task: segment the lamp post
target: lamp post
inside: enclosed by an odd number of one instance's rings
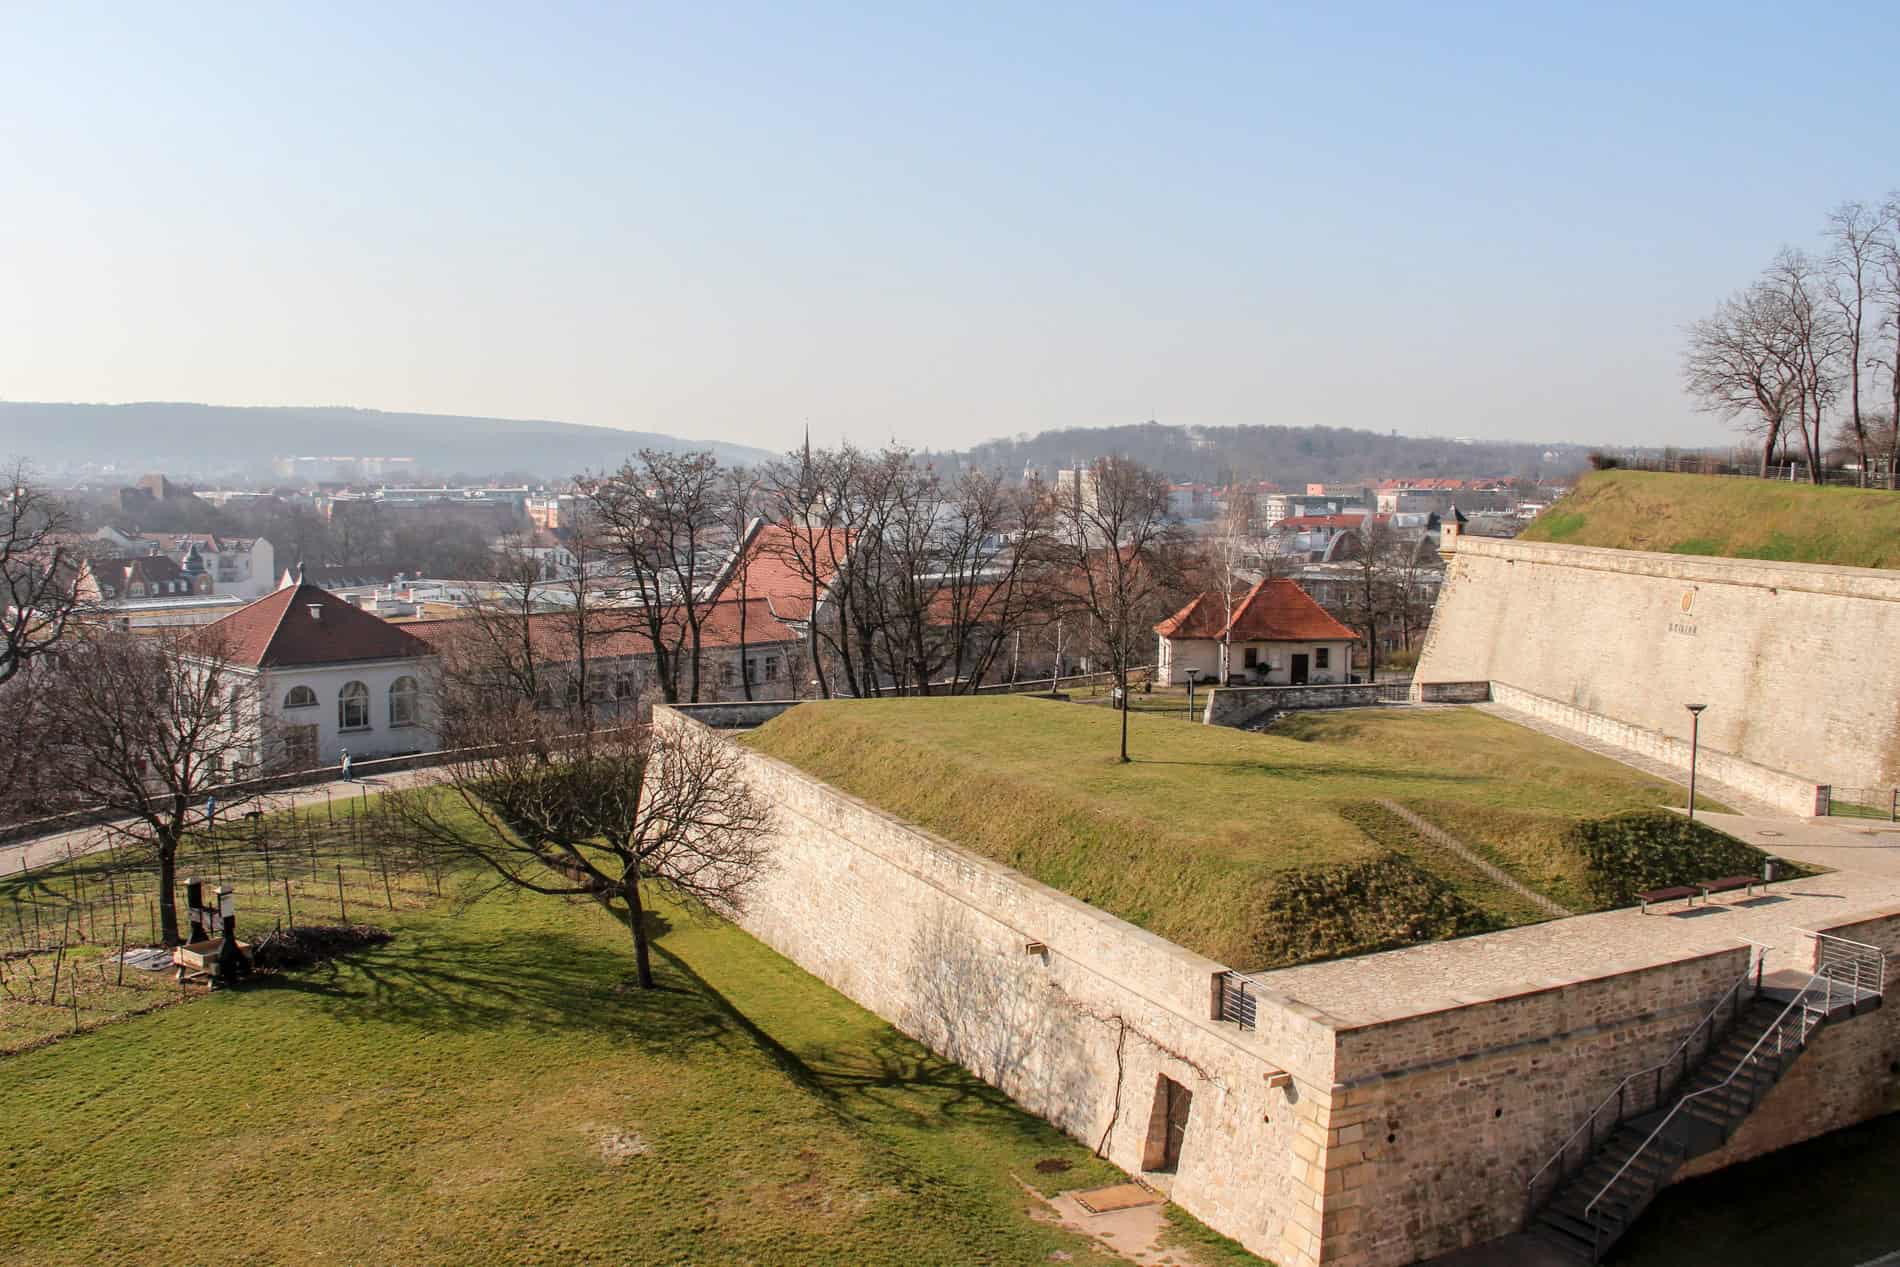
[[[1193,717],[1193,711],[1194,691],[1197,680],[1202,671],[1197,668],[1187,668],[1185,672],[1188,688],[1188,715],[1191,721]]]
[[[1692,715],[1692,746],[1689,791],[1688,816],[1690,821],[1694,822],[1695,808],[1695,795],[1699,746],[1699,719],[1707,704],[1696,703],[1684,705]]]

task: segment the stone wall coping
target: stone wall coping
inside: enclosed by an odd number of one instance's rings
[[[1689,581],[1731,585],[1743,585],[1900,602],[1900,571],[1834,565],[1709,556],[1664,554],[1641,551],[1506,539],[1459,536],[1455,553]]]

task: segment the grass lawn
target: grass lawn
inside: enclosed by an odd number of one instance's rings
[[[1438,824],[1533,888],[1576,910],[1588,906],[1583,860],[1565,847],[1564,835],[1577,821],[1680,803],[1677,786],[1474,710],[1353,710],[1295,716],[1267,733],[1174,724],[1172,719],[1137,712],[1129,717],[1132,765],[1116,761],[1117,716],[1112,710],[1048,701],[991,697],[818,702],[801,705],[743,739],[871,802],[1219,961],[1250,969],[1538,919],[1537,910],[1418,835],[1375,802],[1390,798]]]
[[[1586,473],[1571,492],[1532,523],[1522,535],[1525,540],[1661,552],[1889,568],[1900,568],[1900,496],[1888,491],[1814,486],[1737,478],[1616,470]]]
[[[627,932],[598,910],[451,877],[446,899],[351,913],[394,928],[395,940],[314,973],[280,975],[0,1059],[7,1111],[0,1128],[0,1260],[12,1264],[233,1262],[998,1264],[1113,1261],[1081,1237],[1031,1215],[1043,1193],[1120,1179],[1108,1165],[731,926],[701,922],[662,907],[654,992],[631,989]],[[1178,1234],[1206,1264],[1251,1261],[1185,1218],[1176,1215]]]

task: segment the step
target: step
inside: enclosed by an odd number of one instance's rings
[[[1593,1260],[1593,1248],[1589,1240],[1575,1236],[1561,1228],[1539,1222],[1534,1220],[1525,1230],[1526,1235],[1581,1264],[1590,1264]]]
[[[1586,1247],[1596,1244],[1606,1247],[1621,1235],[1624,1226],[1620,1220],[1605,1218],[1599,1220],[1595,1233],[1590,1222],[1548,1209],[1539,1214],[1537,1222],[1541,1225],[1567,1235]]]

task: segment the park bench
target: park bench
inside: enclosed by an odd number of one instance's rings
[[[1693,906],[1694,898],[1704,893],[1700,886],[1683,885],[1665,887],[1637,893],[1642,911],[1646,914],[1648,905],[1654,902],[1659,903],[1679,899],[1688,899],[1689,905]]]
[[[1697,884],[1706,903],[1711,894],[1743,889],[1748,895],[1752,895],[1753,886],[1763,882],[1757,875],[1743,874],[1702,881]]]

